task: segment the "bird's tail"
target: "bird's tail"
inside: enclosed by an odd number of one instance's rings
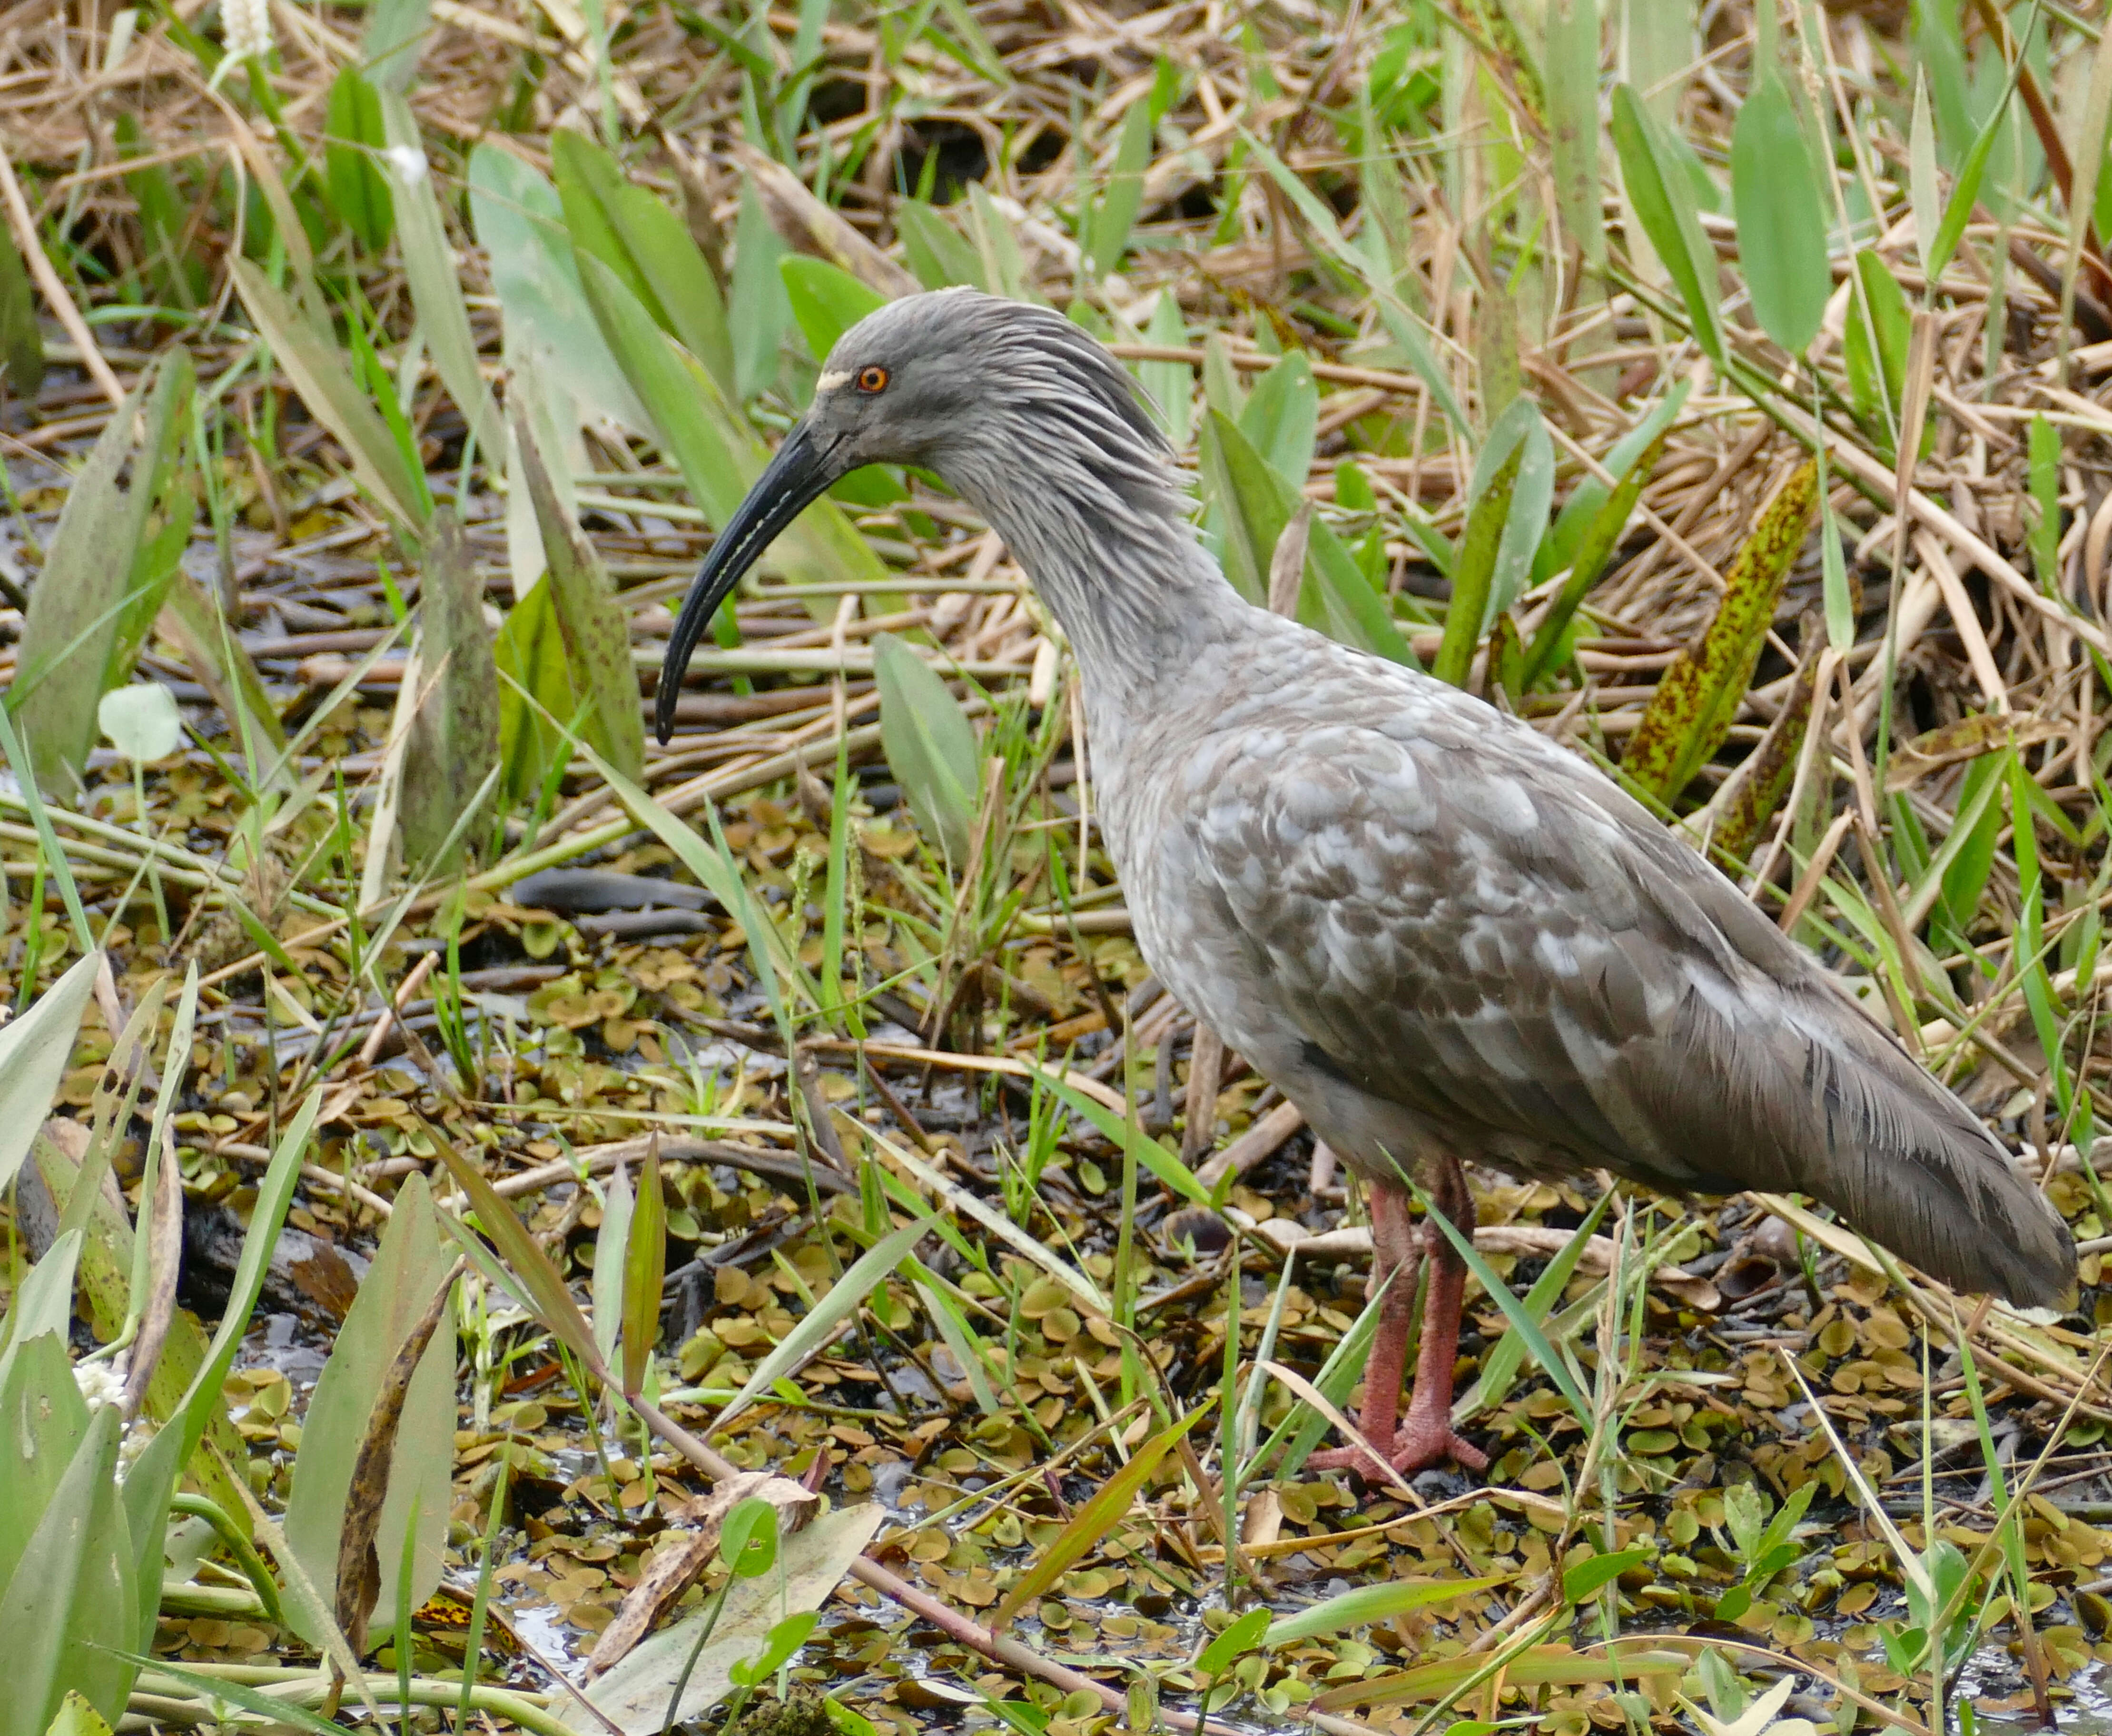
[[[1912,1059],[1890,1037],[1850,1012],[1830,1009],[1800,1033],[1806,1039],[1805,1080],[1817,1135],[1791,1158],[1796,1187],[1837,1210],[1854,1228],[1957,1290],[1991,1293],[2019,1306],[2059,1306],[2075,1292],[2078,1258],[2070,1231],[2044,1195],[1960,1100]]]

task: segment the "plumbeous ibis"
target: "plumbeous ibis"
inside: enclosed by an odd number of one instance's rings
[[[1454,1433],[1450,1417],[1464,1267],[1445,1238],[1410,1221],[1409,1178],[1463,1231],[1472,1223],[1462,1157],[1536,1177],[1604,1169],[1671,1195],[1795,1190],[1955,1288],[2046,1305],[2073,1285],[2077,1255],[2061,1219],[1981,1123],[1723,877],[1596,769],[1476,698],[1411,669],[1357,653],[1242,599],[1199,544],[1168,448],[1113,357],[1057,312],[957,289],[898,299],[850,328],[829,356],[812,402],[712,549],[676,624],[658,691],[658,731],[667,740],[687,659],[714,611],[768,543],[840,477],[871,462],[913,463],[938,474],[1001,535],[1069,636],[1077,660],[1103,827],[1145,960],[1172,993],[1286,1096],[1370,1187],[1381,1320],[1368,1365],[1363,1431],[1403,1471],[1447,1457],[1478,1469],[1486,1456]],[[1432,1258],[1413,1398],[1395,1429],[1420,1240]],[[1354,1447],[1313,1462],[1378,1471]]]

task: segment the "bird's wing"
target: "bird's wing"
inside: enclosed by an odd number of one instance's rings
[[[1192,763],[1171,826],[1181,878],[1201,887],[1318,1061],[1342,1078],[1454,1133],[1464,1155],[1532,1148],[1671,1191],[1796,1190],[1826,1201],[1880,1242],[1959,1287],[2044,1301],[2072,1280],[2074,1258],[2065,1228],[1971,1114],[1846,1000],[1737,891],[1595,770],[1480,703],[1420,682],[1380,715],[1297,732],[1295,752],[1281,752],[1266,726],[1223,731]]]

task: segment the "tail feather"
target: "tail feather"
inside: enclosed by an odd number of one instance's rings
[[[1960,1291],[1990,1292],[2019,1306],[2059,1305],[2075,1292],[2078,1259],[2070,1231],[2044,1195],[1972,1113],[1885,1034],[1845,1009],[1798,1032],[1806,1044],[1805,1081],[1819,1138],[1796,1142],[1791,1163],[1797,1188],[1835,1207],[1855,1228]]]

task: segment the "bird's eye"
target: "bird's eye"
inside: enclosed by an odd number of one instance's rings
[[[890,381],[888,369],[877,365],[868,365],[860,370],[856,377],[855,384],[858,390],[869,394],[880,393],[886,388]]]

